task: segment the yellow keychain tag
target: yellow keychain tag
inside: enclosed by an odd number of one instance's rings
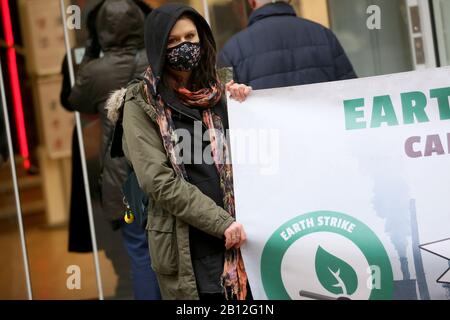
[[[128,224],[130,224],[134,222],[134,216],[132,212],[131,211],[127,211],[125,215],[124,216],[124,221]]]
[[[123,202],[127,209],[125,212],[124,219],[124,221],[128,224],[130,224],[134,222],[134,216],[128,203],[124,195],[123,200]]]

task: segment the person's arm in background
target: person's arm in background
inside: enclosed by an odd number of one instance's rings
[[[357,78],[357,76],[349,59],[337,38],[330,29],[327,35],[329,40],[329,44],[333,57],[333,62],[335,70],[336,76],[336,80],[343,80]]]
[[[233,66],[228,56],[227,56],[225,48],[219,52],[217,59],[217,64],[218,68],[233,67]]]
[[[67,110],[70,111],[74,111],[69,102],[69,98],[71,91],[71,87],[69,70],[67,60],[67,53],[64,57],[62,66],[61,71],[61,73],[63,77],[62,86],[60,94],[60,102],[63,107]]]
[[[227,53],[230,47],[231,46],[227,43],[224,47],[219,53],[217,57],[217,65],[219,76],[220,77],[222,82],[226,83],[230,81],[230,80],[234,80],[234,82],[239,82],[237,78],[235,67],[232,62],[232,60]]]
[[[68,102],[71,108],[75,111],[86,113],[94,114],[98,112],[96,94],[94,87],[95,79],[97,75],[95,71],[96,61],[100,57],[101,47],[98,38],[96,28],[96,23],[97,15],[104,1],[101,1],[89,14],[87,20],[87,27],[89,31],[89,37],[86,42],[85,47],[85,53],[81,62],[75,79],[75,83],[71,90],[70,95],[68,98]]]
[[[68,102],[72,110],[84,113],[94,114],[98,112],[97,107],[98,100],[96,96],[97,93],[95,87],[96,78],[100,75],[96,71],[97,62],[98,62],[101,49],[96,36],[87,40],[86,45],[85,53],[76,76],[74,85],[71,89],[70,94],[68,98]]]
[[[72,88],[68,100],[69,104],[73,110],[78,112],[85,113],[94,114],[98,112],[96,104],[95,95],[94,84],[96,75],[94,69],[95,71],[95,61],[91,61],[82,65],[81,65],[78,73],[76,77],[75,84]]]

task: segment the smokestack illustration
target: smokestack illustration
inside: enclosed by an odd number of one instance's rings
[[[412,300],[417,299],[416,282],[411,278],[407,256],[408,239],[411,234],[410,223],[410,198],[407,184],[397,175],[395,171],[387,170],[384,172],[380,169],[374,177],[374,191],[373,204],[378,216],[385,220],[385,231],[389,236],[398,254],[402,277],[402,280],[394,281],[394,299],[405,300]]]
[[[393,299],[417,299],[417,291],[415,279],[411,279],[410,269],[408,262],[407,248],[410,248],[411,225],[410,216],[410,199],[411,199],[409,187],[403,177],[405,168],[393,155],[391,160],[388,151],[390,146],[383,143],[375,143],[370,146],[370,151],[362,154],[360,148],[365,148],[367,143],[366,139],[362,137],[355,146],[354,153],[358,155],[361,169],[369,173],[373,180],[373,191],[372,204],[377,216],[384,220],[384,231],[389,237],[398,255],[398,261],[400,265],[401,276],[399,280],[394,281]],[[381,158],[380,155],[387,155]],[[357,145],[359,149],[355,149]]]
[[[414,262],[416,272],[416,276],[419,292],[420,298],[423,300],[429,300],[430,298],[429,291],[427,285],[424,269],[422,257],[420,247],[419,248],[420,243],[418,227],[417,220],[416,206],[415,199],[411,199],[410,202],[411,222],[412,242]]]
[[[402,280],[410,280],[410,275],[406,251],[410,234],[409,196],[407,185],[401,180],[393,176],[385,176],[379,175],[375,177],[374,193],[373,204],[378,216],[385,219],[385,230],[388,234],[398,254],[401,267],[402,275]]]

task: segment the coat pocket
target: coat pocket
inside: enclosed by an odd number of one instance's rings
[[[178,255],[177,242],[175,230],[175,220],[172,216],[168,215],[163,216],[153,215],[150,214],[148,218],[147,226],[149,250],[153,268],[155,272],[164,275],[175,275],[178,271]]]

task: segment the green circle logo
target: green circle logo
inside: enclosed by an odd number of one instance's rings
[[[280,300],[289,300],[293,298],[288,292],[283,281],[282,263],[287,251],[296,243],[295,249],[309,254],[310,250],[303,250],[301,241],[305,241],[313,236],[317,244],[314,249],[314,257],[309,257],[308,262],[298,261],[299,266],[304,262],[315,269],[315,277],[311,277],[311,272],[307,276],[295,275],[296,281],[302,283],[306,288],[308,283],[314,282],[314,286],[320,286],[321,291],[328,294],[316,294],[306,291],[298,291],[300,296],[318,299],[352,299],[361,288],[369,291],[368,296],[369,300],[382,299],[391,299],[393,290],[393,274],[389,258],[383,245],[374,232],[365,224],[351,216],[341,213],[329,211],[317,211],[299,216],[285,223],[274,232],[267,242],[263,250],[261,258],[261,275],[265,293],[269,299]],[[358,273],[351,265],[355,263],[351,256],[346,261],[330,253],[326,248],[332,245],[345,251],[347,247],[357,251],[362,260],[367,264],[369,274],[361,275],[361,267]],[[360,281],[365,275],[368,281]],[[331,244],[328,239],[333,239]]]

